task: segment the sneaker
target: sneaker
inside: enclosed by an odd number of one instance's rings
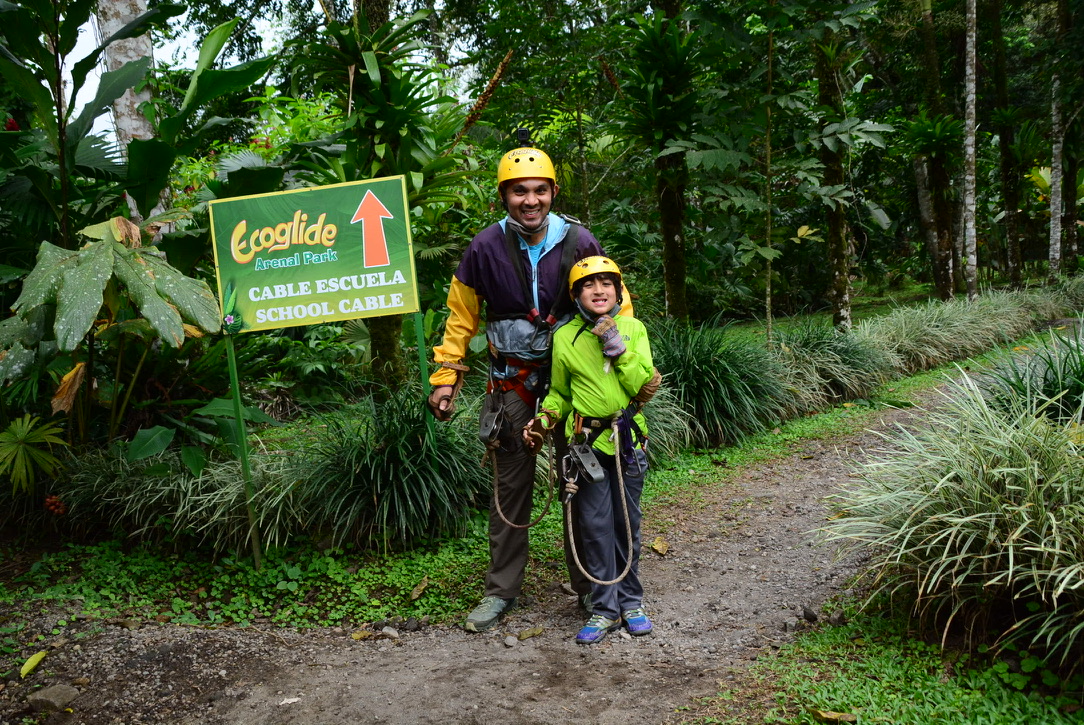
[[[620,620],[611,620],[601,615],[596,614],[591,616],[587,623],[579,632],[576,636],[576,642],[579,644],[592,644],[601,641],[610,632],[619,628],[621,623]]]
[[[583,611],[590,613],[592,610],[592,597],[591,593],[577,595],[578,604]]]
[[[633,636],[642,636],[650,633],[654,626],[642,607],[623,611],[622,618],[629,634]]]
[[[494,627],[504,613],[515,605],[516,599],[504,599],[500,597],[490,595],[484,597],[481,602],[467,617],[463,626],[465,630],[473,632],[480,632],[488,630]]]

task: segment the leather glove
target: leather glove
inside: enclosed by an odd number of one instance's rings
[[[433,416],[439,421],[449,421],[455,409],[454,401],[455,393],[455,386],[448,385],[434,386],[434,388],[428,397],[426,402],[429,409]]]
[[[436,420],[443,422],[450,420],[455,411],[455,399],[463,385],[465,373],[470,369],[466,365],[444,362],[441,366],[454,370],[456,374],[456,381],[454,385],[441,385],[434,387],[426,401],[426,405]]]
[[[662,383],[662,377],[657,368],[653,368],[653,376],[648,382],[644,384],[632,400],[642,406],[648,402],[654,397]]]
[[[523,438],[525,446],[532,455],[537,455],[541,450],[544,444],[546,437],[552,432],[554,419],[548,412],[544,411],[532,419],[523,429]]]
[[[603,355],[609,358],[615,358],[626,352],[626,347],[615,322],[611,316],[604,315],[599,318],[590,332],[599,337]]]

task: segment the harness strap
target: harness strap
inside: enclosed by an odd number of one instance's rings
[[[524,269],[521,252],[514,233],[510,233],[506,226],[504,230],[506,253],[519,279],[525,300],[531,307],[525,318],[537,325],[540,321],[551,328],[557,321],[557,310],[568,295],[567,280],[573,264],[578,247],[581,224],[568,217],[564,217],[569,226],[564,239],[558,275],[558,287],[554,291],[553,304],[544,318],[540,311],[533,306],[533,297]],[[505,315],[501,317],[515,318],[519,315]]]

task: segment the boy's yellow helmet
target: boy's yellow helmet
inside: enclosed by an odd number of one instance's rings
[[[617,264],[612,260],[604,256],[590,256],[575,262],[570,270],[568,282],[570,293],[574,297],[572,290],[580,279],[599,273],[610,273],[616,275],[618,286],[622,281],[621,272]]]
[[[527,147],[521,147],[508,152],[501,159],[498,166],[497,174],[498,190],[506,181],[523,178],[546,178],[554,185],[556,177],[553,164],[547,154],[537,148]]]

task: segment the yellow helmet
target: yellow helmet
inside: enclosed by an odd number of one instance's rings
[[[589,276],[600,273],[610,273],[616,275],[619,288],[622,281],[621,271],[614,261],[604,256],[589,256],[574,263],[570,271],[568,284],[571,296],[575,297],[573,290],[578,281]]]
[[[508,152],[501,159],[498,166],[497,174],[498,190],[505,181],[523,178],[545,178],[550,180],[551,184],[555,184],[556,177],[554,167],[548,155],[536,148],[526,147],[521,147]]]

